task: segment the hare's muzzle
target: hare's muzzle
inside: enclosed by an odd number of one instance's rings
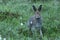
[[[35,16],[36,19],[39,19],[40,17],[39,13],[38,15],[37,13]]]

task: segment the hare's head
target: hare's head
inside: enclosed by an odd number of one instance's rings
[[[40,13],[42,6],[41,4],[39,7],[40,8],[36,8],[34,5],[32,6],[35,13],[35,18],[38,19],[40,18]]]

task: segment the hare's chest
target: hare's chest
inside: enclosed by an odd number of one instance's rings
[[[35,20],[31,21],[32,25],[32,27],[34,27],[39,28],[41,24],[40,18],[39,20],[33,19]]]
[[[41,28],[40,23],[35,20],[33,20],[32,22],[31,20],[32,26],[32,28],[30,29],[35,30],[39,30]]]

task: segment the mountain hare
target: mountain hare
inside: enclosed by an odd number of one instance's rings
[[[42,23],[40,11],[41,11],[42,5],[40,5],[38,9],[33,5],[34,6],[32,6],[34,11],[34,15],[29,19],[27,25],[28,23],[29,31],[30,29],[33,34],[35,33],[35,30],[39,31],[40,35],[40,37],[41,39],[43,35],[42,34],[42,29],[41,31],[42,27]]]

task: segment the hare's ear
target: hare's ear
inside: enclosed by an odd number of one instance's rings
[[[34,5],[32,6],[34,11],[36,11],[37,10],[35,6]]]
[[[41,11],[42,7],[42,5],[40,5],[38,9],[38,11]]]

